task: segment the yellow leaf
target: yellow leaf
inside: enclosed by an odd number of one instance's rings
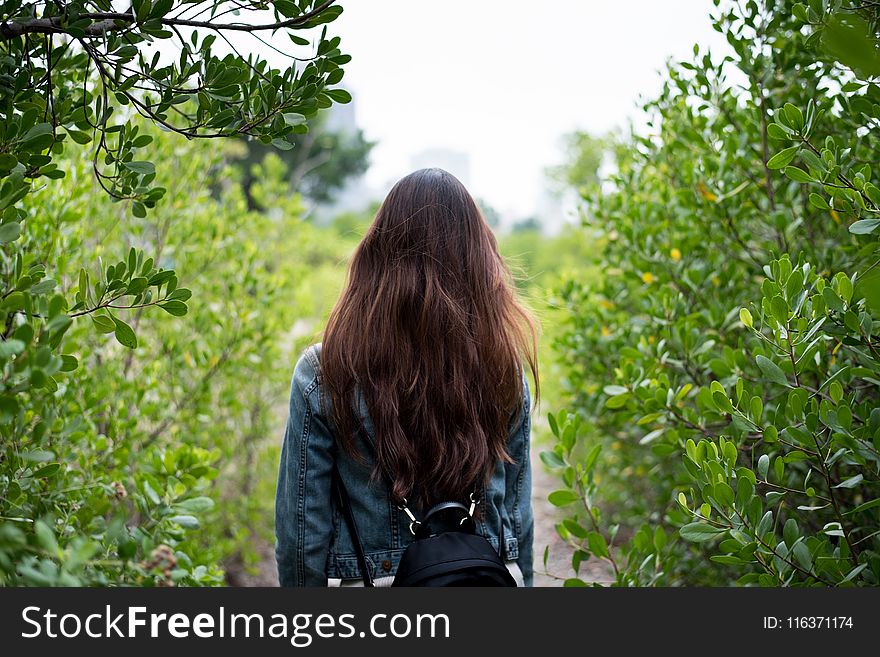
[[[701,196],[705,199],[713,202],[717,200],[717,196],[709,190],[703,183],[698,183],[698,190]]]
[[[841,224],[841,220],[839,214],[833,209],[831,209],[830,212],[832,218],[835,222],[835,223],[839,225]]]

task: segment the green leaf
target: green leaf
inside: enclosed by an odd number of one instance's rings
[[[135,295],[139,294],[146,289],[148,285],[148,280],[144,277],[136,277],[131,279],[126,289],[126,294],[131,295]]]
[[[556,452],[544,450],[540,454],[540,458],[544,464],[551,468],[562,467],[566,464],[561,457]]]
[[[46,450],[29,450],[20,454],[20,458],[25,461],[32,462],[45,462],[55,458],[54,452]]]
[[[767,167],[771,169],[781,169],[792,162],[800,148],[799,144],[785,149],[784,149],[776,154],[768,160]]]
[[[557,421],[553,413],[548,411],[547,420],[548,418],[548,423],[550,427],[553,434],[558,437],[559,433]]]
[[[731,487],[726,482],[717,482],[712,488],[713,497],[714,497],[721,507],[729,507],[733,504],[734,498],[734,493]]]
[[[756,357],[756,362],[760,370],[769,381],[788,387],[790,387],[788,380],[784,372],[773,362],[761,354]]]
[[[302,124],[306,122],[306,118],[304,115],[297,113],[285,113],[282,115],[287,125],[294,126]]]
[[[812,556],[806,544],[802,540],[794,545],[793,552],[796,560],[800,566],[809,572],[812,568]]]
[[[743,325],[749,328],[753,328],[753,318],[750,311],[743,307],[740,311],[740,320]]]
[[[202,496],[187,499],[175,504],[176,507],[190,513],[202,513],[214,508],[214,502],[211,498]]]
[[[92,139],[91,135],[85,132],[66,128],[66,129],[72,140],[78,144],[85,144],[89,143]]]
[[[600,443],[594,446],[590,451],[585,459],[582,467],[584,471],[590,471],[595,464],[600,453],[602,448],[602,444]]]
[[[658,552],[662,550],[667,543],[667,535],[662,526],[657,526],[654,533],[653,542],[655,548]]]
[[[784,175],[795,182],[806,183],[814,182],[815,180],[809,173],[797,167],[791,166],[786,166],[783,171]]]
[[[169,301],[173,300],[186,301],[191,298],[192,294],[191,290],[184,288],[177,288],[169,294],[166,298]]]
[[[822,295],[826,305],[833,310],[840,312],[844,310],[843,300],[838,296],[830,286],[826,286],[822,291]]]
[[[35,534],[38,542],[41,547],[48,552],[53,555],[57,552],[59,548],[56,536],[50,526],[41,520],[37,520],[34,524],[35,528]]]
[[[167,312],[175,316],[182,316],[187,314],[188,308],[186,304],[181,301],[168,301],[158,305]]]
[[[758,523],[755,530],[757,536],[762,537],[771,529],[773,521],[773,515],[772,511],[768,510],[762,517]]]
[[[155,167],[153,163],[148,161],[131,161],[129,162],[122,162],[123,166],[133,172],[144,175],[155,173]]]
[[[826,210],[826,211],[831,209],[826,199],[822,196],[814,192],[809,195],[809,201],[812,206],[822,210]]]
[[[352,98],[351,94],[347,91],[343,89],[325,89],[324,93],[337,103],[344,104],[351,102]]]
[[[717,391],[712,393],[713,401],[719,410],[725,413],[732,414],[734,409],[731,402],[725,393]]]
[[[603,535],[595,531],[590,531],[588,537],[588,544],[590,551],[598,557],[605,557],[609,556],[607,544]]]
[[[764,454],[759,457],[757,468],[758,473],[762,480],[766,481],[770,463],[769,455]]]
[[[752,419],[756,422],[760,422],[763,415],[763,402],[761,398],[757,396],[751,398],[749,405],[749,412]]]
[[[840,583],[844,583],[848,582],[852,580],[860,574],[870,564],[867,562],[859,565],[852,569],[847,575]]]
[[[159,286],[166,282],[175,276],[175,270],[163,270],[156,273],[148,279],[148,286]]]
[[[168,520],[177,524],[186,529],[195,529],[199,527],[199,522],[197,518],[191,515],[175,515],[168,518]]]
[[[773,317],[777,321],[780,326],[786,326],[788,320],[789,312],[788,304],[784,300],[781,295],[776,295],[771,299],[770,304]]]
[[[616,409],[621,408],[626,405],[631,393],[628,392],[611,397],[606,401],[605,406],[610,409]]]
[[[23,341],[15,339],[11,339],[1,342],[0,343],[0,360],[4,360],[21,353],[25,350],[26,345]]]
[[[880,218],[873,218],[869,219],[864,219],[855,222],[849,226],[849,232],[853,234],[868,234],[873,233],[880,224]]]
[[[713,555],[709,557],[711,561],[727,565],[745,565],[749,562],[738,557],[731,555]]]
[[[112,319],[103,315],[91,314],[90,317],[96,329],[102,333],[109,333],[115,331],[115,325]]]
[[[880,497],[875,499],[864,503],[848,511],[843,513],[843,515],[847,515],[854,514],[869,510],[880,506]]]
[[[161,503],[161,499],[157,492],[153,488],[149,482],[145,479],[142,484],[143,491],[147,497],[154,505],[158,505]]]
[[[571,519],[564,519],[562,522],[564,527],[574,536],[581,539],[588,538],[589,532],[581,524]]]
[[[794,518],[788,518],[783,527],[783,537],[786,543],[791,548],[800,535],[800,533],[797,522]]]
[[[880,55],[878,51],[876,35],[871,25],[861,16],[854,12],[844,11],[837,11],[827,19],[822,35],[822,42],[829,52],[842,64],[854,70],[860,78],[865,79],[880,75]]]
[[[790,141],[792,137],[792,131],[777,123],[770,123],[767,127],[767,133],[771,138],[782,141]]]
[[[645,434],[639,441],[639,444],[642,445],[648,444],[652,442],[662,435],[666,430],[665,426]]]
[[[862,474],[858,474],[845,480],[838,484],[832,487],[836,489],[839,488],[846,488],[848,489],[853,488],[858,485],[862,482],[864,478]]]
[[[791,126],[799,130],[804,127],[804,117],[802,111],[797,107],[791,103],[786,103],[783,108],[783,111]]]
[[[61,469],[61,465],[58,463],[51,463],[47,465],[40,468],[32,474],[32,478],[37,479],[46,477],[50,477],[57,473]]]
[[[112,316],[111,318],[115,326],[115,336],[118,342],[124,346],[133,349],[137,348],[137,339],[135,334],[131,327],[124,322]]]
[[[701,522],[693,522],[680,528],[679,532],[682,538],[689,541],[696,542],[705,542],[724,534],[727,530],[714,527],[708,524]]]
[[[0,244],[4,244],[12,242],[18,239],[21,234],[21,225],[17,222],[13,221],[0,225]]]
[[[573,491],[566,489],[552,491],[548,496],[548,500],[555,506],[564,506],[581,500],[580,496]]]

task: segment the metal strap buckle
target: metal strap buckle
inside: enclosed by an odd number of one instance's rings
[[[415,526],[422,524],[415,516],[412,511],[408,508],[407,503],[407,499],[404,497],[402,503],[398,504],[398,509],[403,511],[407,515],[410,520],[409,527],[410,532],[415,536]]]
[[[475,498],[475,493],[471,492],[469,495],[470,505],[468,511],[468,518],[462,518],[459,525],[463,525],[468,519],[473,520],[473,516],[475,508],[480,502],[480,500]]]

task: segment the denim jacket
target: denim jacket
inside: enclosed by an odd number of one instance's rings
[[[280,583],[284,586],[327,586],[329,577],[350,580],[362,577],[348,528],[331,492],[332,465],[335,459],[349,495],[368,566],[374,579],[394,575],[404,550],[413,539],[406,516],[391,500],[383,479],[371,485],[368,481],[376,454],[362,436],[358,438],[358,450],[369,462],[364,466],[336,446],[329,419],[321,412],[320,399],[324,394],[319,359],[321,342],[307,348],[299,358],[292,377],[288,420],[284,434],[275,504],[276,558]],[[477,527],[498,552],[502,521],[507,560],[519,566],[525,586],[533,586],[533,514],[531,502],[530,435],[530,392],[523,368],[523,396],[521,408],[511,415],[507,450],[516,463],[508,464],[499,461],[485,491],[483,513]],[[358,408],[370,442],[374,444],[375,434],[362,394],[358,391]]]

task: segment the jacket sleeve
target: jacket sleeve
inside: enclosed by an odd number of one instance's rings
[[[280,586],[327,586],[326,562],[333,531],[331,507],[332,435],[316,404],[318,379],[317,366],[307,352],[300,357],[295,368],[291,384],[288,421],[284,433],[275,504],[276,559]]]
[[[533,557],[534,523],[531,495],[530,430],[531,415],[530,410],[531,399],[528,381],[523,370],[523,385],[524,395],[522,407],[512,424],[509,440],[510,453],[515,463],[505,464],[506,478],[505,504],[508,516],[513,519],[518,545],[518,554],[517,563],[523,575],[524,586],[533,587]]]

